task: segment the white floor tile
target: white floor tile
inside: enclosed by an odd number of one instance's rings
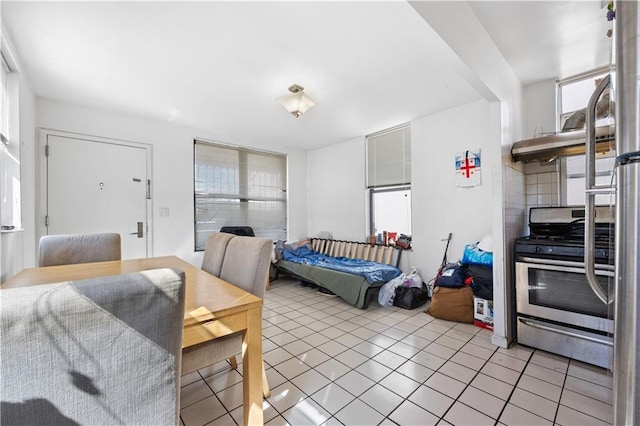
[[[314,333],[309,335],[304,338],[303,337],[303,341],[309,344],[314,347],[320,346],[321,345],[329,341],[331,339],[330,338],[320,333],[318,333],[312,332]]]
[[[554,424],[552,422],[511,404],[507,404],[499,420],[502,424],[509,426],[545,426]]]
[[[347,391],[334,383],[330,383],[330,384],[321,389],[317,392],[310,396],[321,406],[332,414],[335,414],[349,403],[355,399],[355,397]]]
[[[506,401],[510,396],[514,387],[515,386],[499,380],[495,378],[482,373],[479,373],[474,379],[471,383],[471,386],[488,393],[501,399]]]
[[[240,383],[215,393],[220,400],[226,409],[230,411],[238,407],[242,406],[243,402],[243,385],[244,384]]]
[[[349,348],[352,348],[357,345],[363,342],[365,340],[361,338],[349,333],[345,333],[334,340],[337,342],[344,345]]]
[[[613,407],[610,405],[583,395],[565,389],[562,393],[562,397],[560,401],[560,404],[581,412],[609,423],[613,423]]]
[[[180,406],[184,408],[189,406],[201,400],[213,395],[213,393],[207,385],[204,380],[200,380],[196,382],[183,387],[180,390]]]
[[[322,374],[329,379],[333,381],[337,379],[345,374],[350,371],[350,368],[332,358],[327,361],[316,366],[314,369]]]
[[[443,393],[452,398],[456,399],[462,392],[466,385],[463,383],[437,372],[436,372],[425,382],[425,386],[426,385],[438,391]]]
[[[439,344],[435,342],[433,342],[423,349],[425,352],[430,353],[439,357],[447,360],[451,358],[456,352],[456,350],[447,347]]]
[[[536,350],[532,356],[530,360],[531,363],[545,367],[553,370],[563,374],[567,372],[569,361],[567,358],[562,357],[555,355],[542,351]]]
[[[396,369],[405,362],[406,362],[406,358],[392,352],[386,350],[373,357],[374,360],[392,369]]]
[[[514,385],[516,384],[520,376],[519,373],[511,369],[497,364],[492,362],[488,362],[480,371],[483,373],[490,376],[509,384]]]
[[[354,349],[349,349],[341,353],[336,356],[335,355],[335,359],[339,361],[353,369],[357,367],[368,360],[370,358],[360,353],[353,350]]]
[[[399,342],[387,348],[388,350],[402,356],[406,358],[410,358],[421,350],[419,348],[409,345],[403,342]]]
[[[311,368],[310,366],[304,363],[297,358],[293,358],[279,364],[273,367],[280,373],[289,380],[303,373]]]
[[[212,396],[206,398],[181,410],[180,415],[185,425],[186,426],[201,426],[206,424],[221,416],[227,414],[227,411],[216,397],[212,395]]]
[[[414,393],[409,396],[408,400],[414,403],[418,406],[426,409],[437,416],[442,417],[455,401],[455,400],[427,386],[421,385]]]
[[[302,361],[309,366],[314,367],[330,359],[328,355],[321,351],[314,348],[298,355],[297,358]]]
[[[296,340],[281,347],[288,352],[295,356],[299,355],[302,353],[312,349],[312,346],[305,342],[300,340]]]
[[[369,342],[374,344],[375,345],[384,349],[388,348],[389,347],[397,342],[396,340],[386,336],[376,333],[376,335],[368,339]]]
[[[569,376],[576,377],[605,387],[612,388],[613,386],[613,378],[611,373],[604,369],[586,364],[581,362],[572,360],[570,363],[567,374]]]
[[[410,360],[402,365],[396,369],[397,372],[406,376],[420,383],[424,383],[435,371]]]
[[[613,405],[613,391],[606,387],[602,386],[570,376],[568,376],[564,384],[565,389],[570,390],[577,393],[600,401],[610,405]]]
[[[480,358],[476,357],[463,352],[459,352],[450,358],[450,360],[455,362],[468,368],[478,371],[483,367],[487,360]]]
[[[527,375],[523,375],[518,382],[517,387],[526,390],[530,392],[548,399],[555,402],[559,401],[562,390],[562,388]]]
[[[460,349],[460,351],[478,358],[480,358],[486,361],[486,360],[490,359],[495,352],[495,350],[488,349],[477,345],[473,343],[468,343]]]
[[[518,372],[519,373],[523,371],[526,365],[526,361],[524,361],[518,358],[507,355],[501,351],[497,351],[490,359],[490,361]]]
[[[218,392],[229,387],[241,382],[243,380],[242,376],[239,372],[234,369],[229,368],[229,369],[225,371],[219,372],[204,379],[214,392]],[[241,370],[240,365],[239,368]]]
[[[378,383],[369,389],[358,398],[363,401],[380,413],[385,416],[389,414],[405,400]]]
[[[563,386],[565,379],[565,374],[559,372],[536,364],[529,363],[525,369],[523,374],[533,377],[553,384],[557,386]]]
[[[348,349],[347,347],[341,344],[331,340],[317,347],[321,351],[332,357],[334,357],[340,353],[341,353]]]
[[[555,420],[556,424],[563,426],[602,426],[609,425],[611,424],[598,419],[565,406],[559,405],[557,415]]]
[[[292,379],[291,382],[294,384],[306,394],[309,395],[313,394],[321,388],[327,385],[330,381],[325,377],[316,371],[314,370],[309,370]]]
[[[335,383],[345,389],[353,395],[357,397],[363,393],[375,384],[375,382],[354,370],[353,370],[336,380],[335,379]]]
[[[307,397],[305,394],[290,382],[287,382],[271,390],[271,395],[268,399],[268,401],[278,412],[282,413],[292,407],[299,402]]]
[[[463,426],[467,425],[471,426],[484,425],[489,425],[493,424],[494,420],[478,411],[475,410],[459,401],[457,401],[450,409],[445,416],[444,419],[445,420],[453,425],[459,426]]]
[[[460,397],[459,400],[468,406],[489,416],[494,419],[498,418],[506,402],[502,399],[496,397],[486,392],[471,386],[466,388]]]
[[[417,382],[406,376],[394,371],[379,382],[379,383],[400,396],[404,398],[408,397],[412,393],[421,385]]]
[[[516,388],[513,393],[509,401],[509,403],[517,406],[528,411],[546,419],[552,421],[554,420],[558,405],[558,403],[529,392],[519,388]]]
[[[414,334],[410,334],[403,339],[402,342],[417,348],[417,349],[421,350],[423,349],[431,343],[431,341],[418,336]]]
[[[381,414],[374,410],[363,402],[358,399],[355,399],[342,409],[335,416],[339,421],[346,425],[360,426],[359,425],[365,426],[376,425],[381,422],[384,418]]]
[[[306,426],[311,425],[318,426],[325,423],[331,416],[326,410],[310,398],[306,398],[299,402],[294,406],[281,414],[286,420],[289,425],[294,426]]]
[[[477,373],[476,371],[451,361],[446,362],[439,370],[438,368],[438,372],[460,381],[466,384],[470,383],[476,375]]]
[[[404,401],[389,417],[389,419],[399,426],[409,426],[422,425],[420,426],[436,425],[439,419],[437,417],[410,401]]]
[[[293,357],[293,355],[283,349],[279,347],[278,348],[263,354],[263,360],[268,364],[272,366],[279,364]]]
[[[441,357],[428,352],[429,346],[426,349],[418,353],[411,358],[411,360],[424,366],[436,370],[438,369],[447,362],[447,359]]]

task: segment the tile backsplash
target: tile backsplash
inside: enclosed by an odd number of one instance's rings
[[[526,202],[527,208],[538,206],[560,206],[559,173],[559,165],[557,161],[549,163],[532,162],[526,164],[524,168],[526,192]]]

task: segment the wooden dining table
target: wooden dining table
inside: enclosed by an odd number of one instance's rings
[[[182,350],[237,332],[243,333],[242,357],[243,363],[243,409],[245,425],[263,425],[262,361],[262,338],[261,313],[262,299],[204,271],[175,256],[165,256],[139,259],[32,268],[24,269],[2,285],[1,289],[86,279],[163,268],[172,268],[185,271],[185,308]]]

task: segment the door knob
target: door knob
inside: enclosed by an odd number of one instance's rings
[[[137,232],[130,233],[130,235],[137,235],[138,238],[143,238],[144,234],[143,233],[143,222],[137,222]]]

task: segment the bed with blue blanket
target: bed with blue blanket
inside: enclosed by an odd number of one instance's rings
[[[371,299],[376,297],[381,286],[388,281],[398,276],[401,272],[398,267],[401,251],[392,247],[371,245],[363,243],[333,240],[311,239],[307,243],[290,245],[285,245],[282,249],[281,259],[276,262],[277,268],[306,282],[322,287],[339,296],[349,303],[361,309],[366,309]]]

